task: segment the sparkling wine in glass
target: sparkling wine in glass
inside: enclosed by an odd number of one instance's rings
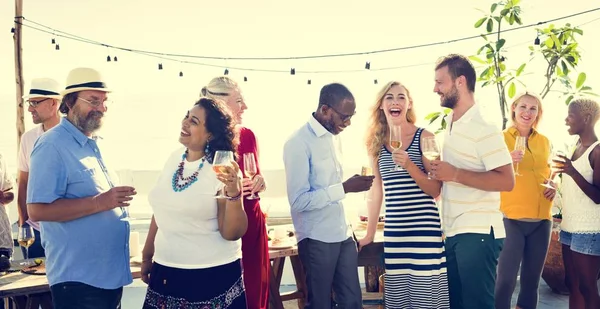
[[[435,136],[426,136],[428,137],[423,137],[421,143],[423,156],[429,161],[438,160],[440,156],[440,148]],[[431,172],[428,172],[428,179],[432,179],[431,176]]]
[[[17,242],[18,240],[19,245],[26,248],[25,253],[25,259],[28,259],[28,249],[35,241],[35,236],[33,228],[29,225],[27,224],[22,225],[24,226],[19,227],[18,236]]]
[[[550,181],[554,178],[560,166],[556,164],[558,163],[553,162],[553,160],[558,160],[562,161],[562,157],[561,159],[560,156],[566,156],[565,152],[561,150],[555,150],[551,156],[549,156],[548,163],[550,167],[551,171],[551,173],[548,178],[547,178],[545,183],[541,184],[543,186],[547,188],[554,189],[556,189],[550,185]]]
[[[128,186],[136,188],[135,187],[133,177],[133,171],[129,169],[125,169],[120,172],[119,179],[119,185],[122,186]],[[129,212],[126,207],[120,207],[123,213],[123,218],[120,220],[127,221],[131,219],[129,213]]]
[[[219,150],[215,152],[213,163],[213,170],[217,175],[226,173],[226,168],[232,166],[231,162],[233,161],[233,152],[229,151]],[[215,196],[218,198],[226,198],[224,191],[224,185],[219,195]]]
[[[244,166],[244,171],[247,177],[248,176],[252,181],[253,177],[257,174],[257,168],[254,153],[245,153],[243,154]],[[249,196],[248,195],[247,199],[251,200],[259,198],[256,196],[254,192]]]
[[[515,142],[514,151],[520,151],[524,153],[526,149],[526,145],[527,137],[525,136],[517,136]],[[523,175],[519,173],[519,163],[517,162],[515,166],[515,176],[521,176]]]
[[[402,145],[402,141],[401,126],[399,125],[391,125],[390,128],[390,135],[389,140],[390,146],[394,152],[395,151],[401,149]],[[400,166],[396,165],[394,169],[394,171],[401,171],[402,169]]]

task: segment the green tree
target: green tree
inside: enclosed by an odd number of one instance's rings
[[[507,98],[513,98],[517,91],[517,84],[526,87],[521,78],[524,74],[527,62],[521,64],[515,69],[508,69],[506,65],[506,41],[502,36],[503,32],[509,27],[516,25],[522,25],[520,0],[506,0],[492,4],[489,11],[475,22],[474,27],[479,28],[485,25],[485,31],[481,36],[485,42],[477,51],[476,55],[470,56],[470,60],[478,64],[479,74],[478,81],[482,87],[494,86],[497,92],[500,112],[502,119],[502,128],[505,129],[508,121],[509,105]],[[595,95],[590,87],[585,85],[586,75],[583,71],[579,73],[575,83],[570,79],[575,73],[581,57],[579,46],[575,38],[584,34],[582,30],[567,23],[564,27],[557,28],[552,24],[545,28],[537,28],[537,37],[530,48],[530,61],[537,57],[543,57],[547,64],[546,70],[544,74],[545,82],[543,89],[539,94],[543,99],[552,91],[558,80],[563,89],[559,91],[566,99],[564,103],[568,104],[575,97],[579,95]],[[447,123],[445,117],[449,114],[448,110],[431,113],[424,118],[431,124],[440,119],[438,131],[445,129]]]

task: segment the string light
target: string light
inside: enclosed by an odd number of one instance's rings
[[[11,33],[15,33],[16,29],[14,27],[12,28],[11,29]]]
[[[111,57],[109,56],[111,55],[107,56],[107,62],[111,62]]]
[[[370,62],[366,62],[365,67],[365,69],[370,70]]]
[[[378,84],[378,80],[376,79],[374,79],[374,84]]]
[[[246,76],[244,76],[244,80],[243,78],[244,82],[245,82],[249,81],[248,80]]]
[[[55,50],[60,50],[60,48],[59,44],[56,44],[55,46]]]
[[[311,85],[311,81],[310,78],[307,82],[308,85]]]
[[[113,59],[114,62],[117,62],[118,58],[117,60],[117,56],[114,56]]]
[[[179,73],[179,77],[183,77],[183,73],[181,70]]]
[[[534,45],[540,45],[540,39],[538,35],[534,41]]]
[[[162,70],[163,68],[163,67],[162,63],[159,63],[158,66],[158,70]]]
[[[229,74],[229,70],[226,68],[224,71],[224,75],[228,75]]]
[[[295,68],[291,68],[290,73],[291,75],[295,75]]]
[[[56,42],[55,38],[52,38],[51,43],[52,44],[56,44]]]

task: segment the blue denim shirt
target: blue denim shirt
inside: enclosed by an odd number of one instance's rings
[[[312,116],[308,122],[297,131],[285,142],[283,154],[286,174],[288,199],[291,207],[291,214],[298,242],[307,237],[308,238],[328,243],[340,242],[346,240],[349,236],[349,231],[346,221],[343,206],[341,200],[346,197],[342,184],[342,170],[341,165],[337,157],[333,142],[333,135],[329,132]]]
[[[41,222],[42,244],[46,253],[46,265],[48,280],[50,285],[71,281],[78,282],[105,289],[116,289],[132,282],[129,259],[129,222],[120,220],[124,215],[119,207],[111,210],[98,213],[66,222]],[[108,190],[113,186],[111,175],[105,165],[95,138],[87,137],[69,121],[63,117],[60,124],[48,131],[36,141],[31,157],[27,197],[27,203],[38,203],[49,204],[59,199],[73,199],[89,197]]]

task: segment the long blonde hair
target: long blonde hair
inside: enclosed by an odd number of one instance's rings
[[[416,113],[415,115],[413,100],[407,87],[397,81],[390,81],[377,93],[375,103],[372,107],[365,137],[365,141],[367,152],[370,157],[377,158],[380,153],[381,147],[385,144],[386,138],[389,133],[389,128],[385,114],[385,113],[381,108],[385,95],[392,87],[397,86],[403,87],[406,91],[409,108],[406,113],[406,118],[408,122],[414,124],[416,121]]]
[[[226,76],[219,76],[221,77],[216,77],[211,80],[208,84],[201,89],[201,96],[207,97],[215,99],[224,100],[223,97],[228,97],[231,93],[239,88],[238,84],[232,79]]]

